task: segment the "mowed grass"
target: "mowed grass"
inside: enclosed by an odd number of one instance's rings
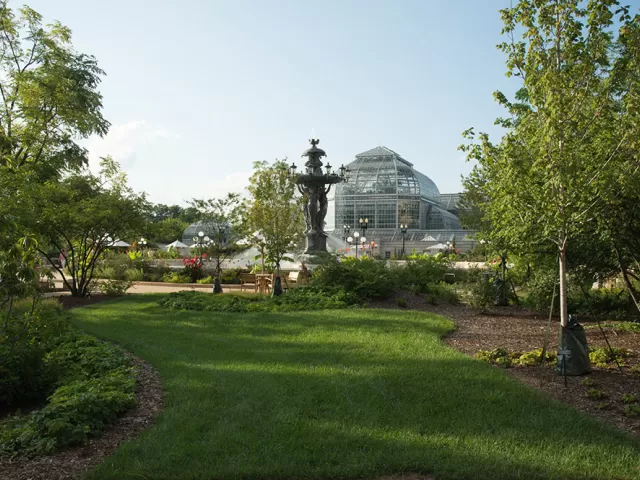
[[[87,331],[120,344],[159,369],[166,391],[166,408],[152,428],[125,444],[87,476],[92,479],[127,479],[370,478],[397,473],[431,473],[438,479],[478,479],[547,478],[586,479],[640,478],[640,447],[639,442],[510,379],[503,371],[460,354],[442,343],[440,338],[453,328],[453,323],[441,317],[417,312],[362,309],[251,315],[166,311],[157,306],[157,295],[134,296],[73,311],[73,322]]]

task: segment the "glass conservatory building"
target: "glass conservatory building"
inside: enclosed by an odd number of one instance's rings
[[[381,146],[356,155],[355,160],[346,166],[350,169],[348,182],[337,184],[335,192],[335,228],[333,236],[340,238],[342,234],[342,225],[350,225],[352,231],[358,228],[359,219],[369,219],[366,237],[379,243],[401,241],[400,225],[408,225],[408,231],[405,236],[406,242],[418,242],[422,240],[433,243],[451,241],[464,242],[471,233],[462,229],[457,213],[458,194],[441,195],[437,186],[430,178],[414,169],[412,164],[391,149]]]

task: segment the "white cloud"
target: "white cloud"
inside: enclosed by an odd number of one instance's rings
[[[124,170],[128,170],[135,166],[140,150],[146,149],[159,140],[174,140],[179,138],[178,134],[173,134],[164,128],[157,128],[143,120],[135,120],[126,123],[112,126],[105,137],[93,137],[87,143],[86,147],[89,151],[90,167],[97,167],[100,157],[110,155],[122,166]]]
[[[147,192],[150,200],[155,203],[182,204],[193,198],[217,198],[232,192],[245,193],[251,171],[228,172],[232,165],[219,166],[214,170],[202,168],[203,164],[202,155],[187,149],[179,134],[143,120],[136,120],[121,124],[113,125],[105,138],[93,137],[84,144],[89,151],[90,167],[96,171],[100,158],[109,155],[119,163],[128,176],[130,185],[136,190]],[[187,172],[198,172],[191,175]]]

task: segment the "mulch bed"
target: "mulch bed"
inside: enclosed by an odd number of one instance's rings
[[[64,450],[51,455],[32,458],[19,457],[12,459],[0,458],[0,478],[4,480],[65,480],[78,478],[85,472],[102,461],[124,442],[134,438],[142,431],[154,423],[156,417],[163,408],[163,390],[158,372],[149,365],[140,359],[128,354],[132,361],[139,369],[136,388],[136,405],[105,430],[100,436],[82,445]]]
[[[67,309],[86,306],[102,302],[107,300],[111,300],[118,297],[101,294],[96,294],[86,297],[74,297],[70,295],[61,295],[49,298],[55,298],[62,304],[63,308]]]
[[[498,347],[521,352],[537,349],[543,346],[548,319],[514,306],[504,307],[494,307],[491,311],[481,314],[466,306],[445,304],[431,305],[424,297],[404,292],[392,298],[370,304],[371,307],[415,309],[440,314],[453,320],[458,328],[444,339],[447,344],[471,356],[480,350],[491,350]],[[555,374],[554,364],[547,367],[517,367],[506,369],[507,373],[522,382],[546,393],[557,400],[568,404],[618,428],[640,437],[640,417],[631,418],[624,415],[625,404],[619,400],[621,395],[631,393],[640,397],[640,375],[631,375],[626,367],[621,375],[614,363],[611,369],[594,367],[591,374],[578,377],[567,377],[567,387],[564,386],[564,378]],[[605,333],[612,347],[623,347],[632,351],[635,356],[623,360],[628,367],[640,364],[640,333],[618,332],[605,327]],[[598,328],[586,329],[587,342],[591,348],[606,347],[606,341]],[[552,319],[548,350],[556,352],[560,331],[559,319]],[[586,390],[596,388],[606,394],[607,399],[595,400],[586,397]],[[580,383],[586,378],[592,379],[595,385],[585,386]],[[609,402],[610,406],[604,410],[595,407],[602,402]],[[406,307],[398,306],[398,297],[403,297]],[[597,324],[585,321],[584,326]]]

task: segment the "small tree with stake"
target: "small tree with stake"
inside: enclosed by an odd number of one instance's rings
[[[285,161],[277,161],[272,164],[265,162],[254,162],[254,172],[250,179],[250,185],[248,189],[252,197],[245,206],[245,220],[248,232],[252,232],[248,237],[248,241],[259,246],[263,250],[266,260],[274,264],[276,268],[276,276],[273,288],[273,296],[282,294],[280,271],[281,261],[288,260],[287,253],[292,249],[292,244],[300,242],[303,236],[304,228],[304,220],[301,199],[297,194],[297,187],[295,181],[288,173],[288,167]],[[254,236],[253,232],[259,232],[259,236]]]
[[[213,293],[222,293],[221,282],[221,275],[223,262],[238,250],[237,242],[243,237],[242,219],[240,213],[240,196],[235,193],[229,193],[226,197],[206,200],[194,199],[189,203],[199,211],[200,220],[199,224],[203,234],[209,238],[202,249],[207,252],[209,258],[215,262],[215,277]]]
[[[606,214],[606,207],[631,186],[638,172],[638,149],[629,150],[628,145],[637,145],[640,135],[638,117],[640,102],[640,32],[638,15],[633,19],[617,0],[594,0],[587,3],[577,0],[521,0],[514,6],[501,11],[506,41],[499,46],[507,55],[507,74],[521,79],[521,87],[511,102],[500,92],[495,93],[495,99],[507,109],[509,116],[496,121],[508,130],[499,144],[491,143],[487,134],[480,134],[479,141],[461,147],[478,163],[464,185],[477,194],[478,205],[492,230],[485,232],[488,238],[518,253],[538,250],[546,245],[554,248],[559,258],[560,312],[562,327],[568,326],[567,291],[567,254],[589,225]],[[471,128],[465,134],[467,138],[476,139]],[[614,33],[614,23],[619,23],[619,30]]]

